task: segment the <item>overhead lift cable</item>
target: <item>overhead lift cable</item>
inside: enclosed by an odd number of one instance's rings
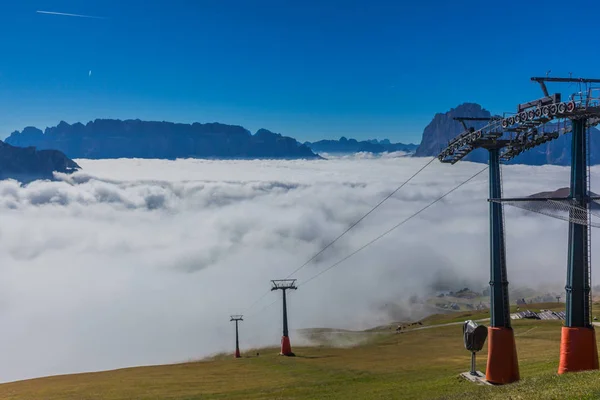
[[[434,162],[437,158],[433,158],[422,167],[383,199],[366,213],[352,224],[344,231],[315,254],[305,262],[289,274],[286,278],[286,280],[316,259],[320,255],[345,235],[369,215],[395,194],[413,179],[426,168]],[[270,293],[270,290],[264,293],[244,310],[246,312],[251,309]]]
[[[321,271],[307,280],[297,285],[299,287],[317,278],[326,272],[336,267],[366,248],[377,241],[390,233],[399,227],[446,197],[475,178],[488,169],[487,166],[482,169],[450,190],[406,218],[394,226],[370,241],[340,260]],[[275,304],[278,300],[275,300],[249,316],[253,316],[261,313],[268,308]]]
[[[272,306],[278,302],[278,299],[277,299],[266,305],[257,311],[248,315],[248,318],[261,313]]]
[[[394,226],[370,241],[340,260],[315,275],[307,280],[298,284],[298,287],[306,284],[313,280],[352,257],[375,242],[382,238],[430,207],[443,199],[479,175],[489,168],[487,166],[481,170],[449,191],[444,194],[416,212],[412,214]]]
[[[380,206],[414,178],[420,173],[434,161],[437,159],[433,158],[422,167],[399,186],[365,214],[361,217],[338,236],[309,259],[303,264],[286,277],[289,278],[314,260],[326,250],[330,247],[346,234]]]

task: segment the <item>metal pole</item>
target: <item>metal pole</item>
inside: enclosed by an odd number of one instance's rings
[[[590,287],[588,268],[588,238],[587,226],[569,222],[568,255],[568,265],[566,291],[566,317],[565,326],[570,327],[590,327],[589,313],[590,307],[589,301]],[[578,206],[587,209],[587,170],[585,129],[586,119],[572,120],[572,150],[570,192]],[[570,215],[574,212],[571,208]]]
[[[478,375],[476,371],[476,354],[477,353],[473,352],[471,354],[471,369],[470,374],[475,376],[479,376]]]
[[[283,296],[283,336],[286,337],[288,336],[288,328],[287,313],[286,294],[286,290],[282,288]]]
[[[236,357],[239,356],[240,352],[239,351],[239,340],[238,323],[240,321],[236,320],[235,319],[236,337]]]
[[[565,326],[562,327],[561,334],[560,359],[558,373],[562,374],[570,372],[599,369],[598,354],[594,327],[591,323],[590,304],[589,235],[588,226],[572,223],[572,208],[569,214],[570,218],[569,229],[566,295],[566,311]],[[585,131],[587,123],[585,119],[572,120],[572,149],[570,194],[577,206],[587,209],[589,204],[587,174],[587,141]]]
[[[489,204],[490,220],[490,279],[490,319],[492,327],[511,327],[509,312],[508,285],[506,267],[504,232],[503,219],[503,209],[501,203],[491,201]],[[489,148],[489,192],[490,198],[501,198],[501,182],[499,156],[499,148]]]
[[[488,327],[488,355],[486,371],[486,381],[497,384],[505,384],[514,382],[520,379],[517,354],[513,331],[511,326],[506,262],[503,207],[501,203],[491,201],[489,206],[490,222],[490,327]],[[499,146],[489,147],[489,192],[490,198],[502,198],[501,175],[499,152]]]

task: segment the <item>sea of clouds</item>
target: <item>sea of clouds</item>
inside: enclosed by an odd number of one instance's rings
[[[270,280],[286,277],[426,163],[426,158],[359,156],[310,161],[106,160],[77,160],[83,171],[52,181],[37,181],[23,187],[14,181],[0,181],[0,381],[54,374],[183,361],[233,349],[234,333],[229,314],[245,313],[246,317],[240,326],[242,349],[279,343],[281,332],[281,292],[269,292]],[[360,329],[395,320],[418,318],[425,312],[408,299],[445,289],[455,290],[467,285],[481,291],[489,280],[489,260],[487,171],[344,263],[303,285],[304,282],[485,167],[467,162],[451,166],[436,161],[316,260],[294,275],[301,287],[289,295],[290,328],[320,327]],[[508,266],[511,286],[562,288],[566,277],[567,224],[559,220],[506,207]],[[568,186],[569,168],[551,166],[535,167],[516,165],[503,168],[505,196],[521,196]],[[593,168],[593,184],[600,169]],[[300,342],[292,331],[292,345]],[[595,235],[592,249],[599,248]]]

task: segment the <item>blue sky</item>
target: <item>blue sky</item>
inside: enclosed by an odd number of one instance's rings
[[[600,3],[596,1],[424,1],[347,1],[176,0],[162,1],[2,0],[0,6],[0,138],[29,124],[43,128],[64,120],[71,123],[99,118],[134,118],[183,122],[219,122],[242,125],[253,131],[262,127],[304,140],[345,137],[384,138],[406,142],[419,142],[422,130],[436,112],[443,112],[465,101],[478,102],[493,112],[512,111],[516,103],[540,97],[541,91],[528,78],[551,71],[551,76],[600,76],[600,45],[597,19]],[[40,10],[105,17],[97,19],[38,14]]]

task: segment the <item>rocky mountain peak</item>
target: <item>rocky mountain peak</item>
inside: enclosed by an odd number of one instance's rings
[[[486,118],[491,117],[491,113],[480,105],[475,103],[464,103],[444,113],[437,113],[424,130],[421,143],[415,152],[415,156],[435,156],[444,148],[451,139],[464,131],[464,128],[460,122],[453,120],[457,117],[475,117]],[[485,125],[485,122],[478,122],[469,124],[477,128]]]

